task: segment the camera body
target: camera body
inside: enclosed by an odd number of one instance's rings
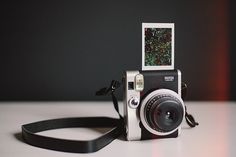
[[[162,138],[177,137],[180,133],[181,129],[180,125],[185,115],[185,107],[182,99],[181,98],[181,74],[180,70],[160,70],[156,71],[126,71],[124,75],[124,120],[127,140],[142,140],[158,138]]]

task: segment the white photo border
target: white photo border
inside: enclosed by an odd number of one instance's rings
[[[174,68],[174,49],[175,45],[174,42],[175,36],[174,23],[142,23],[142,69],[143,71],[154,70],[173,70]],[[171,28],[171,65],[168,65],[148,66],[145,65],[145,28]]]

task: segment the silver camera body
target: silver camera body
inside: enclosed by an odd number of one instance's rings
[[[185,107],[183,101],[181,97],[181,72],[178,70],[160,70],[158,71],[126,71],[124,75],[124,88],[125,92],[124,97],[124,120],[127,140],[142,140],[158,138],[167,138],[176,137],[180,134],[181,128],[181,124],[185,115]]]

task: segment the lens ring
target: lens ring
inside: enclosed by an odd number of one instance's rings
[[[183,119],[185,113],[185,109],[183,101],[180,95],[173,91],[168,89],[160,89],[152,92],[144,98],[141,104],[140,109],[140,119],[144,127],[150,132],[156,135],[167,135],[172,133],[176,131],[181,123]],[[162,114],[158,119],[156,115],[160,110],[161,109],[165,109],[167,113],[169,111],[171,115],[168,116],[176,116],[172,114],[180,115],[177,117],[177,121],[173,121],[171,124],[171,117],[169,117],[169,119],[164,119],[164,123],[160,123],[161,120],[160,117],[165,118],[165,112],[162,112]],[[175,107],[180,108],[179,112]],[[170,110],[168,110],[168,105],[170,108]]]

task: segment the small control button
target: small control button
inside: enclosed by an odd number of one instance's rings
[[[136,97],[132,97],[129,101],[129,106],[132,108],[137,108],[139,104],[139,99]]]

